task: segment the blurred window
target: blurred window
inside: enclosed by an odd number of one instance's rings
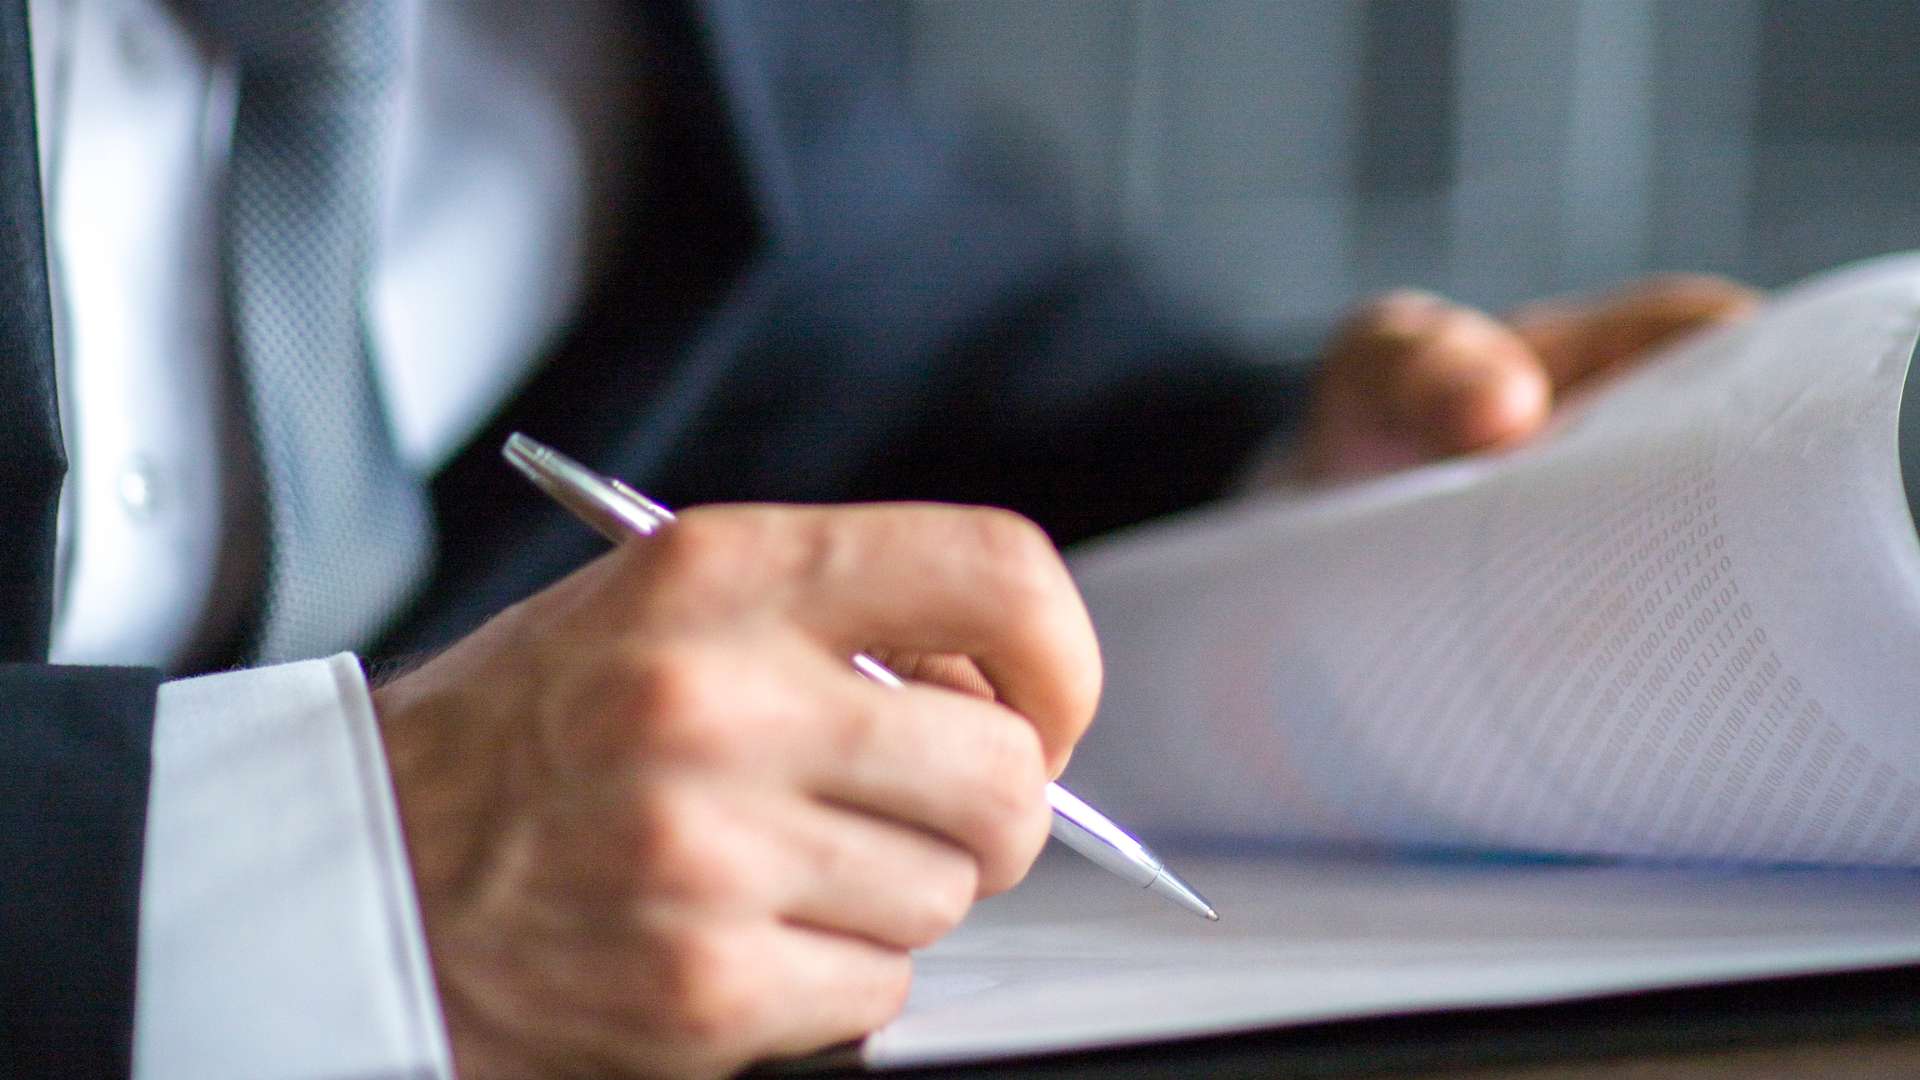
[[[1920,6],[1904,0],[915,0],[910,6],[912,73],[922,101],[939,110],[989,114],[1007,131],[1039,127],[1060,149],[1080,228],[1090,239],[1130,241],[1148,251],[1165,274],[1249,336],[1313,339],[1354,296],[1396,284],[1418,284],[1494,308],[1552,291],[1593,286],[1651,269],[1709,269],[1772,285],[1857,257],[1920,246]]]

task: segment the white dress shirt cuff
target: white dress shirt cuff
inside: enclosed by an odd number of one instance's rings
[[[134,1073],[138,1078],[451,1077],[452,1070],[404,845],[368,687],[352,654],[166,683],[158,697],[139,927]]]

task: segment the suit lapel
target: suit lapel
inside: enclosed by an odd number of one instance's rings
[[[65,466],[55,392],[55,377],[26,0],[0,0],[0,513],[7,522],[5,551],[0,553],[0,661],[42,662],[48,647],[58,499]]]

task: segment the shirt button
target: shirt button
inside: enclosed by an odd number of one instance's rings
[[[158,499],[158,485],[155,471],[149,462],[141,458],[134,458],[121,472],[118,479],[117,494],[123,508],[129,516],[137,520],[149,519],[155,512]]]
[[[148,21],[129,16],[119,20],[114,32],[115,41],[121,64],[128,76],[136,80],[144,80],[152,74],[160,62],[160,43],[154,38],[158,30]]]

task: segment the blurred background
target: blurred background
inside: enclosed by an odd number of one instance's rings
[[[913,0],[909,44],[915,89],[927,106],[986,117],[1000,136],[1051,147],[1073,194],[1076,225],[1088,238],[1137,244],[1175,287],[1206,304],[1237,334],[1306,351],[1357,296],[1397,284],[1415,284],[1494,309],[1557,291],[1601,285],[1651,269],[1706,269],[1773,286],[1860,256],[1920,246],[1920,0],[971,0]]]

